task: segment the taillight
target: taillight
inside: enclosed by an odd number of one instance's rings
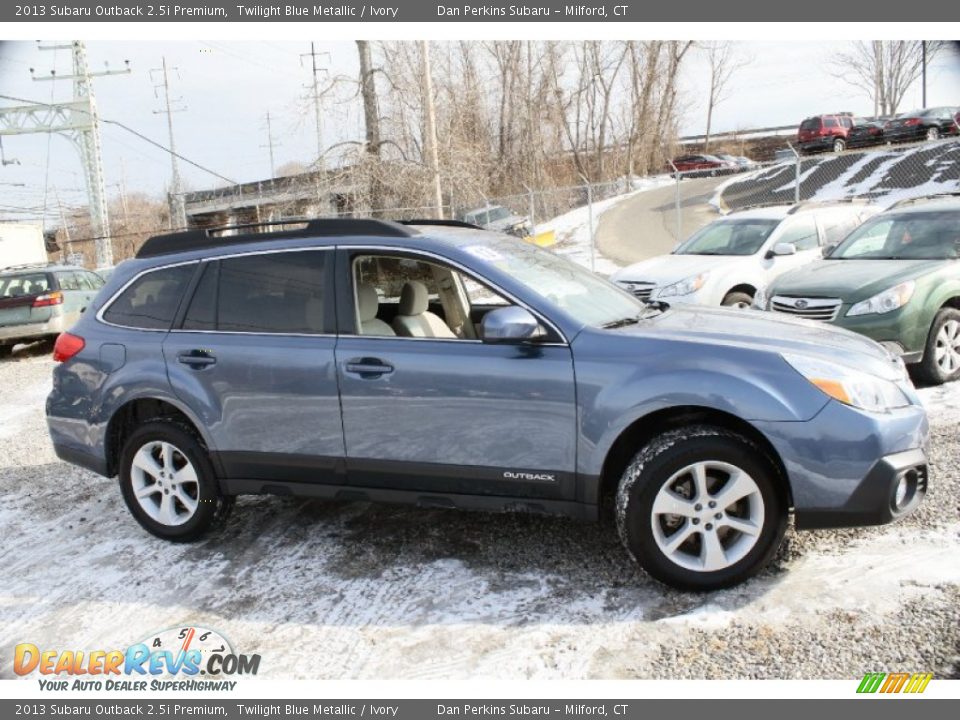
[[[911,126],[915,126],[921,124],[921,120],[918,118],[909,118],[904,121],[904,125]]]
[[[63,294],[59,291],[49,293],[40,295],[35,298],[32,304],[33,307],[43,307],[59,305],[63,303]]]
[[[81,351],[85,347],[85,343],[84,339],[78,336],[66,332],[59,335],[56,341],[53,352],[53,359],[57,362],[63,362],[69,360]]]

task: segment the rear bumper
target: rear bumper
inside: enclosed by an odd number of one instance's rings
[[[12,344],[59,334],[67,330],[64,316],[53,316],[47,321],[39,323],[30,323],[15,325],[0,325],[0,344]]]
[[[797,147],[801,152],[820,151],[832,149],[834,142],[839,136],[823,136],[812,139],[798,142]]]
[[[63,444],[54,443],[54,449],[57,457],[66,462],[82,467],[102,476],[109,476],[106,461],[104,457],[90,453],[89,450]]]
[[[926,493],[929,472],[925,448],[929,429],[926,414],[922,407],[914,405],[887,413],[867,413],[831,400],[817,416],[807,422],[797,423],[760,422],[755,424],[772,443],[786,468],[792,493],[796,524],[799,529],[864,526],[890,523],[916,509]],[[895,505],[894,500],[898,484],[904,478],[909,488],[903,504]]]

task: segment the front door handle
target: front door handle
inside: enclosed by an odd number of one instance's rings
[[[354,358],[346,362],[345,367],[346,372],[353,374],[357,374],[364,379],[373,379],[393,372],[394,368],[392,365],[380,359],[376,358],[362,357],[364,358]]]
[[[202,369],[216,364],[216,358],[206,351],[198,350],[188,352],[179,354],[177,360],[181,363],[192,367],[195,369]]]

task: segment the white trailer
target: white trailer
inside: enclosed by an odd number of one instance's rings
[[[42,225],[29,223],[0,222],[0,270],[8,267],[29,264],[46,264],[48,260]]]

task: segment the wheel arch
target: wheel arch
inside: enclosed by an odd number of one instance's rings
[[[211,448],[209,441],[199,424],[188,409],[167,397],[143,396],[129,399],[115,410],[108,421],[104,438],[104,447],[108,477],[118,475],[120,454],[127,437],[139,426],[152,420],[165,419],[182,423],[195,433],[205,447]],[[218,475],[222,475],[215,453],[211,453],[211,460]]]
[[[724,299],[732,293],[737,292],[742,292],[751,296],[754,297],[757,290],[756,286],[749,283],[740,283],[729,289],[724,293]]]
[[[660,409],[636,419],[621,432],[611,446],[604,460],[599,482],[598,502],[603,515],[611,512],[621,476],[638,450],[652,438],[666,431],[689,425],[710,425],[740,434],[758,445],[765,453],[775,468],[778,475],[778,485],[784,493],[788,507],[793,507],[793,494],[786,468],[779,454],[765,435],[747,421],[724,411],[702,406],[689,405]]]

